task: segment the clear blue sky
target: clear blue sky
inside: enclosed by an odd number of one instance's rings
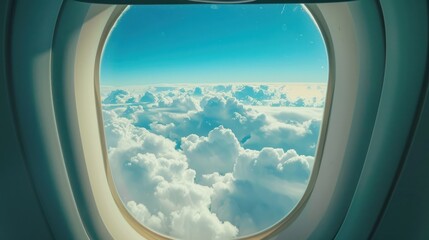
[[[103,52],[101,67],[101,85],[123,86],[160,83],[270,82],[326,82],[328,74],[328,62],[325,43],[317,27],[307,12],[298,5],[271,4],[259,5],[255,4],[229,5],[192,4],[188,5],[149,5],[131,6],[121,16],[111,32]]]

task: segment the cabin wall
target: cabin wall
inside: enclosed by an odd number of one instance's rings
[[[0,70],[0,153],[0,239],[53,239],[50,229],[40,205],[39,199],[35,191],[33,183],[26,166],[25,157],[23,153],[15,122],[14,107],[10,100],[10,84],[11,76],[9,56],[10,52],[9,43],[11,35],[11,29],[10,22],[13,11],[13,0],[2,0],[0,3]]]

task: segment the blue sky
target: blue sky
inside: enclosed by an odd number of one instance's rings
[[[132,6],[122,15],[110,34],[103,53],[101,67],[101,85],[124,86],[163,83],[214,83],[237,82],[327,82],[328,62],[325,43],[317,27],[307,12],[298,5],[271,4],[261,5],[246,4],[240,5],[228,5],[192,4],[190,5],[164,5]]]

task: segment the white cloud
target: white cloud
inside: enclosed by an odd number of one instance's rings
[[[130,212],[139,222],[160,233],[183,239],[228,239],[257,232],[272,225],[286,215],[297,203],[305,190],[314,160],[314,146],[317,141],[323,109],[303,107],[298,108],[284,107],[272,107],[275,103],[285,99],[291,94],[281,87],[276,88],[270,85],[252,86],[219,85],[201,86],[184,85],[180,87],[148,87],[109,94],[106,99],[110,99],[103,108],[103,116],[112,174],[120,196]],[[246,91],[254,95],[250,98],[237,99],[234,94],[245,94]],[[143,104],[135,101],[140,96],[147,98]],[[309,97],[304,96],[302,102],[311,102]],[[320,91],[316,87],[310,91]],[[295,102],[301,98],[295,97]]]
[[[129,94],[127,91],[119,89],[113,91],[103,100],[103,104],[116,104],[125,103],[129,96]]]
[[[212,187],[214,192],[211,198],[211,210],[218,215],[220,219],[229,221],[239,228],[241,236],[257,232],[262,230],[272,225],[286,215],[295,205],[298,202],[305,190],[310,172],[310,167],[312,163],[313,157],[298,155],[293,149],[285,152],[281,149],[265,148],[261,151],[249,150],[241,149],[240,153],[236,161],[233,172],[222,175],[215,173],[204,176],[203,183]]]
[[[116,141],[109,151],[109,160],[116,187],[123,201],[127,203],[127,207],[133,216],[144,225],[156,231],[179,238],[192,239],[199,239],[203,236],[207,239],[226,239],[234,238],[238,232],[237,228],[227,221],[221,221],[209,209],[211,202],[212,188],[194,183],[195,171],[189,168],[185,155],[175,149],[175,143],[167,138],[151,133],[145,129],[136,127],[126,119],[118,117],[110,112],[104,119],[109,121],[108,125],[110,130],[115,133]],[[200,225],[202,231],[190,231],[189,228],[182,229],[183,225],[190,226]]]
[[[195,87],[193,94],[199,96],[201,96],[203,93],[203,91],[201,87]]]
[[[175,98],[171,103],[172,104],[165,105],[165,107],[169,107],[173,111],[186,112],[184,113],[191,111],[200,111],[201,109],[200,105],[199,107],[199,103],[195,98],[188,96],[183,96],[179,98]]]
[[[139,101],[145,103],[155,103],[157,100],[156,96],[152,93],[148,91],[149,92],[147,92],[141,97]]]
[[[198,209],[187,207],[181,209],[181,211],[172,213],[172,236],[177,236],[183,239],[211,239],[215,240],[232,239],[236,237],[238,233],[238,229],[229,222],[222,222],[218,220],[218,217],[207,209]]]
[[[262,85],[257,87],[248,85],[245,85],[240,88],[237,89],[233,94],[234,97],[247,103],[249,103],[254,105],[258,105],[262,104],[260,102],[264,100],[270,100],[274,95],[273,91],[269,91],[269,87],[265,85]]]
[[[312,157],[297,154],[295,150],[291,149],[285,152],[279,148],[264,148],[260,151],[246,150],[240,154],[235,165],[233,174],[236,179],[248,181],[261,185],[272,184],[277,181],[287,180],[293,182],[306,182],[309,177],[311,171],[309,162]],[[275,191],[285,192],[281,189]]]
[[[198,174],[198,177],[205,174],[210,174],[216,172],[223,174],[233,171],[233,167],[241,149],[240,145],[234,134],[230,129],[225,129],[222,125],[209,132],[208,137],[199,137],[194,134],[187,136],[189,137],[182,138],[181,146],[191,168],[195,169]]]
[[[162,233],[167,231],[166,224],[166,218],[162,212],[158,212],[157,214],[152,215],[149,211],[145,205],[140,203],[138,204],[134,201],[129,201],[127,204],[127,208],[131,213],[139,222],[153,230],[157,232]]]
[[[252,132],[250,137],[247,141],[243,143],[244,147],[252,149],[260,149],[266,146],[277,148],[290,149],[294,149],[303,154],[310,155],[315,155],[315,145],[318,139],[321,120],[309,120],[297,123],[282,123],[269,118],[266,125]]]

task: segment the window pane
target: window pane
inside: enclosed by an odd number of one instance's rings
[[[107,41],[102,55],[100,84],[106,141],[110,168],[118,194],[128,210],[142,225],[162,234],[183,239],[229,239],[256,233],[268,228],[285,217],[300,200],[307,186],[313,168],[325,101],[328,73],[328,59],[325,43],[317,26],[303,5],[268,4],[218,5],[198,4],[194,5],[149,5],[129,7],[118,20]]]

